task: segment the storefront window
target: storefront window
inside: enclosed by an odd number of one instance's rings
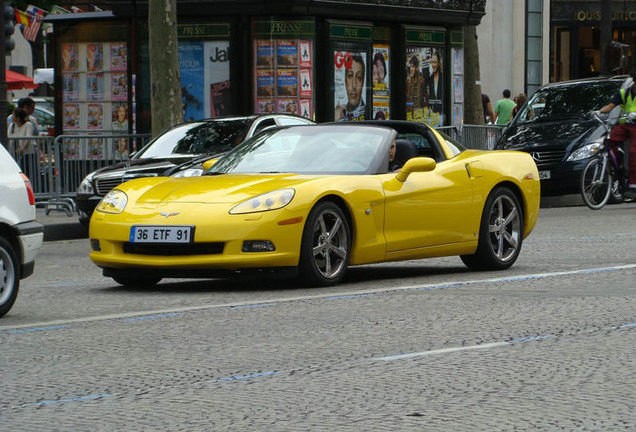
[[[406,116],[407,120],[426,123],[432,126],[444,125],[444,97],[445,85],[444,76],[445,70],[443,62],[445,57],[444,52],[445,32],[434,31],[407,30],[406,35],[407,44],[406,51],[406,65],[407,70],[406,89]],[[411,44],[412,41],[422,41],[422,43]]]
[[[230,59],[229,24],[186,24],[178,26],[178,41],[182,100],[185,121],[197,120],[231,114],[232,110],[230,74]]]
[[[266,21],[254,20],[252,24],[253,40],[254,88],[253,105],[255,113],[282,113],[293,114],[312,119],[314,118],[315,105],[314,78],[314,47],[315,25],[314,20],[300,21],[270,20]]]

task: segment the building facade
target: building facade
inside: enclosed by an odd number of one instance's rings
[[[184,119],[191,120],[212,117],[268,112],[292,113],[319,121],[347,121],[390,118],[423,122],[436,126],[462,123],[463,116],[464,57],[463,46],[463,26],[478,24],[484,13],[485,0],[292,0],[282,1],[229,0],[185,1],[177,1],[179,57]],[[55,51],[57,126],[58,133],[104,135],[123,130],[132,133],[150,132],[150,86],[147,2],[111,2],[99,3],[102,11],[50,16],[45,20],[54,24],[53,40]]]

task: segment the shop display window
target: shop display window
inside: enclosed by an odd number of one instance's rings
[[[299,115],[311,119],[315,119],[314,60],[314,21],[292,21],[271,20],[252,22],[253,36],[253,108],[255,113],[283,113]]]

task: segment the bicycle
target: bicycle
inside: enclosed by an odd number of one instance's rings
[[[595,156],[587,163],[582,172],[580,181],[582,198],[585,203],[590,209],[597,210],[602,208],[611,200],[617,203],[623,201],[623,194],[627,186],[627,177],[621,162],[626,159],[623,149],[618,146],[610,146],[609,139],[611,128],[615,123],[614,121],[604,121],[595,112],[591,114],[605,127],[605,137],[595,150]]]

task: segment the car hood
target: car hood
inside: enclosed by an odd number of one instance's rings
[[[141,181],[142,187],[144,183],[150,184],[153,180],[158,183],[145,189],[139,196],[136,201],[143,204],[178,203],[205,203],[209,204],[228,203],[237,203],[268,192],[291,187],[314,180],[319,177],[293,174],[270,174],[256,175],[227,174],[214,176],[208,175],[197,177],[156,179]]]
[[[149,158],[131,159],[101,168],[95,171],[93,178],[103,176],[121,175],[133,178],[139,176],[154,176],[158,175],[167,169],[185,162],[191,159],[195,155],[180,155],[161,158]]]
[[[507,129],[499,140],[498,147],[508,150],[519,150],[528,152],[542,150],[569,150],[587,141],[591,137],[598,135],[599,125],[597,121],[577,118],[579,119],[569,119],[556,122],[534,122],[517,125],[513,124]]]

